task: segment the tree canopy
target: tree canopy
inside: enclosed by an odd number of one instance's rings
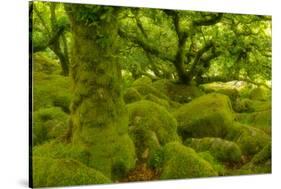
[[[166,10],[138,8],[126,8],[95,6],[88,6],[86,13],[84,9],[80,19],[90,24],[94,24],[97,19],[104,21],[110,21],[110,16],[114,10],[118,10],[119,57],[123,70],[128,73],[135,79],[144,75],[148,76],[154,79],[167,78],[171,78],[185,84],[189,84],[193,81],[198,84],[214,81],[223,81],[240,80],[252,83],[266,85],[270,84],[271,76],[271,17],[267,16],[201,12],[191,11]],[[72,42],[69,21],[62,5],[53,3],[43,2],[36,2],[33,6],[33,52],[51,50],[59,59],[63,68],[64,74],[68,74],[68,66],[69,62],[68,51],[68,45]],[[106,42],[105,36],[100,36],[101,45]],[[102,15],[100,18],[90,12],[95,11]]]

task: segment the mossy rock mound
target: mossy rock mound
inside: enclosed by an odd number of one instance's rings
[[[124,177],[128,172],[130,170],[135,167],[135,148],[133,143],[131,139],[128,135],[119,136],[118,141],[114,139],[112,134],[112,138],[99,138],[100,142],[104,145],[98,145],[89,147],[85,145],[82,145],[76,142],[70,143],[65,143],[55,140],[49,142],[42,145],[39,145],[33,148],[33,156],[39,157],[61,159],[68,158],[76,160],[84,164],[89,167],[93,168],[99,171],[109,178],[113,180],[117,180]],[[105,142],[106,140],[112,142],[112,143]]]
[[[77,134],[73,139],[75,145],[81,146],[85,153],[88,158],[88,166],[100,171],[106,176],[113,180],[117,180],[124,177],[128,172],[131,169],[135,167],[135,159],[136,161],[135,148],[134,143],[128,134],[120,134],[116,132],[117,126],[113,125],[112,127],[98,128],[83,128],[83,131],[79,133],[83,136],[82,141]]]
[[[102,173],[94,169],[88,167],[78,161],[70,159],[56,159],[37,157],[33,157],[32,162],[33,160],[33,187],[43,187],[66,186],[80,185],[95,184],[100,184],[111,183],[111,180],[103,175]]]
[[[146,162],[147,160],[151,158],[151,157],[161,146],[159,142],[155,132],[143,127],[130,127],[129,132],[130,135],[135,145],[136,154],[139,162]]]
[[[48,74],[59,73],[59,72],[61,69],[59,64],[58,61],[48,58],[47,56],[42,53],[38,52],[38,53],[33,54],[32,58],[33,60],[33,68],[35,72],[42,72]]]
[[[152,94],[149,94],[145,96],[144,99],[144,100],[148,100],[160,105],[168,109],[170,108],[170,104],[168,100],[163,99],[159,98],[156,96]]]
[[[38,157],[48,158],[57,159],[73,159],[81,162],[86,165],[88,165],[88,159],[87,152],[86,148],[83,148],[83,146],[74,145],[71,143],[66,143],[61,141],[57,139],[56,139],[45,143],[41,145],[38,145],[32,148],[32,155]]]
[[[271,97],[271,90],[268,89],[264,87],[255,87],[257,88],[253,88],[249,93],[249,98],[253,100],[258,100],[265,101],[270,99]]]
[[[204,84],[199,87],[205,92],[208,93],[218,93],[226,95],[233,101],[240,96],[239,91],[234,87],[229,84],[225,83],[216,83],[216,82],[214,83]]]
[[[270,142],[270,137],[264,132],[260,129],[255,128],[247,125],[244,125],[239,123],[235,123],[231,129],[229,129],[229,131],[226,137],[227,140],[235,141],[237,143],[241,150],[243,155],[246,155],[251,156],[257,153],[264,148],[267,143]]]
[[[196,98],[204,94],[199,88],[195,86],[191,86],[182,84],[176,83],[170,80],[164,79],[163,80],[159,80],[152,83],[152,86],[163,93],[167,96],[172,100],[176,102],[182,103],[186,103],[189,102],[195,98]]]
[[[224,165],[220,162],[208,151],[202,151],[204,152],[199,152],[198,155],[212,165],[213,169],[217,172],[219,176],[223,176],[227,173],[226,172]]]
[[[33,117],[33,124],[32,133],[33,141],[33,145],[37,145],[51,139],[57,138],[65,134],[68,128],[68,120],[69,116],[59,108],[57,107],[52,107],[50,108],[44,108],[34,112]]]
[[[271,156],[271,143],[269,143],[258,153],[254,156],[253,157],[250,162],[243,166],[238,172],[238,174],[258,174],[271,173],[271,161],[272,163]]]
[[[153,131],[156,135],[159,142],[162,145],[172,141],[176,141],[180,139],[179,138],[177,134],[177,123],[174,117],[163,107],[153,102],[145,100],[144,100],[133,103],[127,105],[127,106],[129,113],[129,126],[134,127],[141,127],[145,129]]]
[[[157,97],[162,99],[169,100],[169,98],[163,93],[152,86],[150,85],[145,84],[141,85],[133,86],[133,88],[134,88],[143,96],[150,94],[151,94]]]
[[[143,76],[135,80],[132,84],[132,86],[144,85],[148,85],[152,84],[152,82],[151,78],[150,78],[146,76]]]
[[[134,88],[130,87],[132,88],[128,88],[125,92],[123,98],[124,98],[124,102],[127,104],[137,101],[141,100],[142,98],[142,97],[138,91]]]
[[[271,132],[272,114],[271,110],[267,110],[263,111],[248,113],[237,113],[236,116],[235,120],[243,124],[250,125],[256,128],[262,129],[264,131],[268,134],[271,135]]]
[[[238,98],[233,104],[233,109],[237,112],[241,113],[242,112],[254,112],[270,110],[271,108],[271,101],[269,100],[267,101],[253,100],[246,98]]]
[[[197,138],[206,137],[215,137],[224,138],[228,131],[229,127],[231,127],[233,123],[234,118],[229,98],[225,95],[213,93],[201,96],[186,104],[182,106],[173,113],[174,117],[178,120],[178,131],[181,136],[185,139],[189,137]]]
[[[194,150],[179,143],[175,142],[174,142],[166,145],[165,144],[164,151],[164,156],[163,169],[160,178],[163,179],[173,179],[190,178],[203,177],[218,176],[218,174],[209,163],[198,155]]]
[[[224,162],[237,162],[241,160],[241,155],[242,155],[241,151],[239,147],[236,143],[218,138],[214,138],[207,137],[198,139],[194,138],[187,139],[184,143],[185,145],[194,149],[195,151],[200,152],[209,151],[211,155],[217,159],[218,160]]]
[[[72,97],[70,86],[70,78],[59,75],[48,75],[44,73],[34,73],[33,78],[34,76],[33,91],[33,107],[34,111],[35,111],[41,108],[46,108],[54,106],[61,107],[64,112],[69,113],[69,108]]]

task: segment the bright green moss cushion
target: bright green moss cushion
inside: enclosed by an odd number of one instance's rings
[[[111,183],[111,181],[100,172],[88,167],[84,165],[78,161],[70,159],[56,159],[37,157],[33,157],[33,187],[42,187],[65,186],[81,185],[94,184],[98,184]]]

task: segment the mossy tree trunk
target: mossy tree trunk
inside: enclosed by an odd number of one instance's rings
[[[128,116],[122,96],[121,85],[121,69],[116,57],[117,55],[117,21],[116,19],[117,13],[114,8],[108,9],[96,6],[92,8],[82,5],[78,5],[70,4],[65,7],[70,18],[72,26],[73,38],[73,42],[71,69],[71,75],[73,82],[74,97],[71,106],[71,127],[72,143],[81,146],[84,150],[83,156],[81,161],[91,167],[98,169],[106,175],[114,179],[121,176],[129,169],[134,166],[134,146],[128,135]],[[88,19],[84,19],[83,15]],[[105,19],[101,18],[108,17]]]

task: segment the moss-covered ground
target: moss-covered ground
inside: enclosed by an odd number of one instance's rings
[[[124,81],[123,99],[126,104],[126,115],[124,128],[117,128],[118,124],[112,123],[100,132],[100,127],[83,127],[74,137],[73,141],[68,140],[70,121],[70,102],[72,101],[71,84],[69,77],[60,75],[60,68],[57,63],[38,53],[34,58],[36,64],[33,74],[33,120],[32,124],[33,152],[33,178],[35,187],[46,186],[55,186],[139,181],[188,178],[267,173],[271,173],[271,97],[270,92],[258,87],[244,88],[236,88],[228,84],[210,84],[198,87],[179,84],[170,80],[159,80],[153,81],[147,77],[140,78],[130,83]]]

